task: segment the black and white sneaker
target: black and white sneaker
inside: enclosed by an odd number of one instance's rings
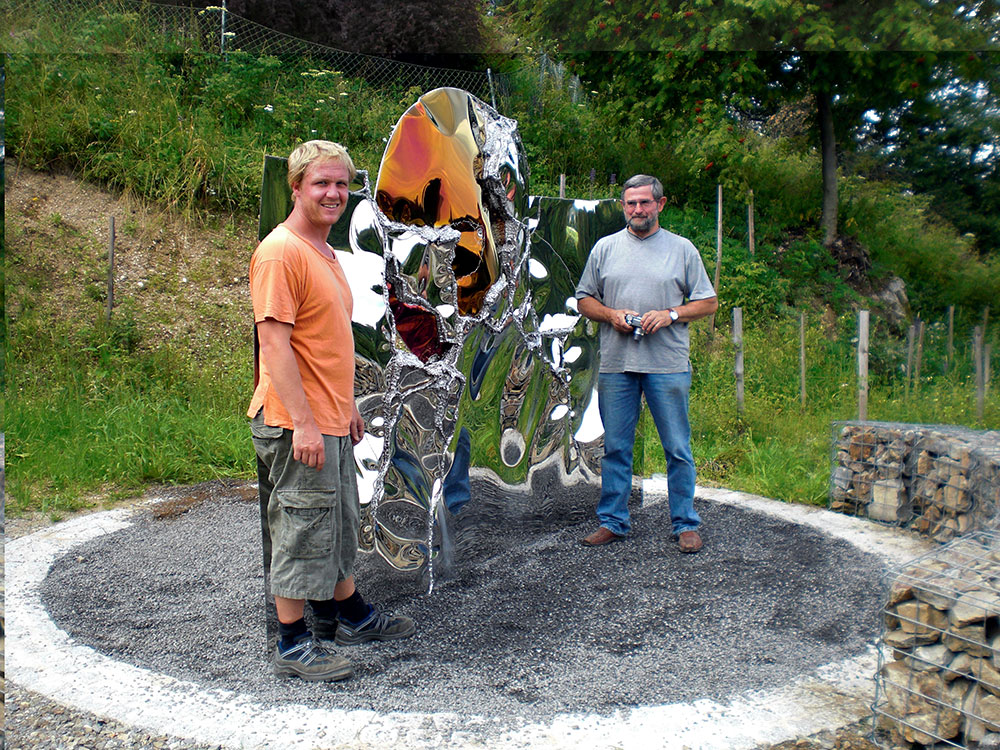
[[[371,641],[385,641],[405,638],[411,636],[415,631],[415,623],[410,617],[379,612],[370,604],[370,614],[359,623],[354,624],[340,616],[334,642],[339,645],[356,645]]]

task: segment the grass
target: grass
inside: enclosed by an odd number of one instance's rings
[[[832,338],[821,322],[812,324],[807,335],[807,401],[804,409],[800,401],[797,321],[788,320],[748,333],[744,347],[746,376],[743,414],[737,412],[732,342],[720,340],[722,332],[710,344],[705,322],[692,338],[694,374],[691,397],[692,444],[700,483],[726,487],[787,501],[818,505],[826,504],[831,465],[832,423],[859,418],[855,351],[856,341],[848,338]],[[871,368],[867,418],[874,421],[959,425],[977,429],[1000,428],[1000,399],[994,386],[985,402],[982,419],[978,419],[975,386],[968,352],[960,348],[953,371],[943,375],[939,363],[944,350],[926,350],[922,380],[906,391],[904,360],[897,341],[872,339],[871,346],[878,365]],[[650,415],[643,411],[645,475],[666,471],[665,459]]]
[[[252,467],[245,422],[240,413],[252,376],[247,356],[215,356],[199,361],[172,346],[149,349],[132,348],[128,324],[94,326],[81,337],[66,335],[64,330],[35,330],[29,340],[25,338],[33,323],[21,319],[8,351],[9,394],[4,429],[8,435],[7,510],[13,515],[37,510],[55,517],[90,505],[95,495],[114,498],[137,492],[152,483],[187,483],[215,477],[251,476]]]

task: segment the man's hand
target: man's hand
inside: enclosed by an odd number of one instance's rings
[[[589,319],[599,322],[605,322],[610,324],[619,332],[628,334],[632,333],[633,328],[625,322],[625,315],[639,315],[636,311],[625,309],[614,309],[608,307],[593,297],[585,296],[578,299],[578,309],[580,313]]]
[[[303,426],[297,426],[292,432],[293,459],[319,471],[322,469],[325,462],[325,449],[323,436],[314,422]]]
[[[674,322],[669,315],[669,310],[652,310],[645,313],[642,317],[642,327],[645,333],[649,334],[666,327],[670,325]]]
[[[353,407],[353,412],[350,425],[350,437],[353,445],[358,445],[364,436],[364,423],[355,403]]]
[[[619,310],[611,310],[611,314],[609,321],[616,330],[622,333],[632,334],[634,330],[633,326],[626,322],[626,315],[639,315],[639,313],[630,309],[623,309]]]

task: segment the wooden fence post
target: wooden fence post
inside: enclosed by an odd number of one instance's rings
[[[559,181],[559,198],[564,200],[566,191],[566,174],[560,174]]]
[[[721,267],[722,253],[722,188],[721,183],[717,185],[717,244],[716,265],[714,275],[714,288],[717,295],[718,293]],[[716,319],[714,312],[711,317],[710,331],[714,336]]]
[[[869,329],[869,310],[860,310],[859,315],[858,360],[858,419],[864,422],[867,418],[868,384]]]
[[[111,216],[109,222],[109,239],[107,288],[106,311],[106,321],[110,322],[113,308],[114,288],[114,262],[115,240],[115,221],[114,216]]]
[[[910,392],[913,369],[913,361],[914,347],[916,335],[916,324],[911,324],[908,329],[907,334],[907,354],[905,374],[904,399],[908,401]]]
[[[737,411],[741,416],[744,412],[744,361],[743,338],[743,328],[742,307],[734,307],[732,312],[733,316],[733,331],[732,335],[735,349],[735,360],[734,371],[736,383]]]
[[[807,400],[806,391],[806,316],[804,311],[800,313],[800,376],[800,390],[801,408],[805,410]]]
[[[922,366],[923,346],[925,326],[922,320],[919,317],[916,322],[917,329],[914,382],[914,388],[918,393],[920,389],[920,382]]]
[[[985,387],[984,368],[983,345],[983,326],[975,326],[973,336],[973,349],[976,395],[976,407],[977,421],[981,422],[983,417],[985,400]]]
[[[947,309],[948,320],[947,325],[947,345],[946,352],[945,373],[949,372],[953,364],[954,358],[954,305],[949,305]]]
[[[990,393],[991,369],[993,346],[992,342],[986,344],[984,350],[983,364],[984,392],[984,398],[988,398]]]

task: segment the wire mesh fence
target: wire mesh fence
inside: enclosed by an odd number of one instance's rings
[[[908,528],[942,542],[976,530],[996,528],[1000,514],[1000,432],[946,426],[854,421],[833,423],[833,450],[829,506],[831,510]]]
[[[228,11],[224,5],[196,8],[137,0],[72,0],[68,2],[52,2],[48,0],[22,0],[9,7],[7,12],[13,15],[28,9],[41,9],[65,25],[92,26],[100,21],[137,25],[148,32],[144,37],[144,49],[148,49],[151,41],[160,39],[165,49],[224,54],[238,51],[256,55],[305,57],[324,64],[348,77],[362,78],[373,84],[396,84],[430,89],[445,86],[461,88],[496,106],[497,99],[507,95],[508,88],[504,78],[490,70],[477,71],[428,66],[345,51],[301,39],[269,28]],[[66,52],[91,52],[95,49],[79,49]]]
[[[1000,748],[1000,585],[1000,539],[995,532],[979,531],[955,540],[889,574],[875,698],[873,707],[878,727],[885,732],[897,748]]]

